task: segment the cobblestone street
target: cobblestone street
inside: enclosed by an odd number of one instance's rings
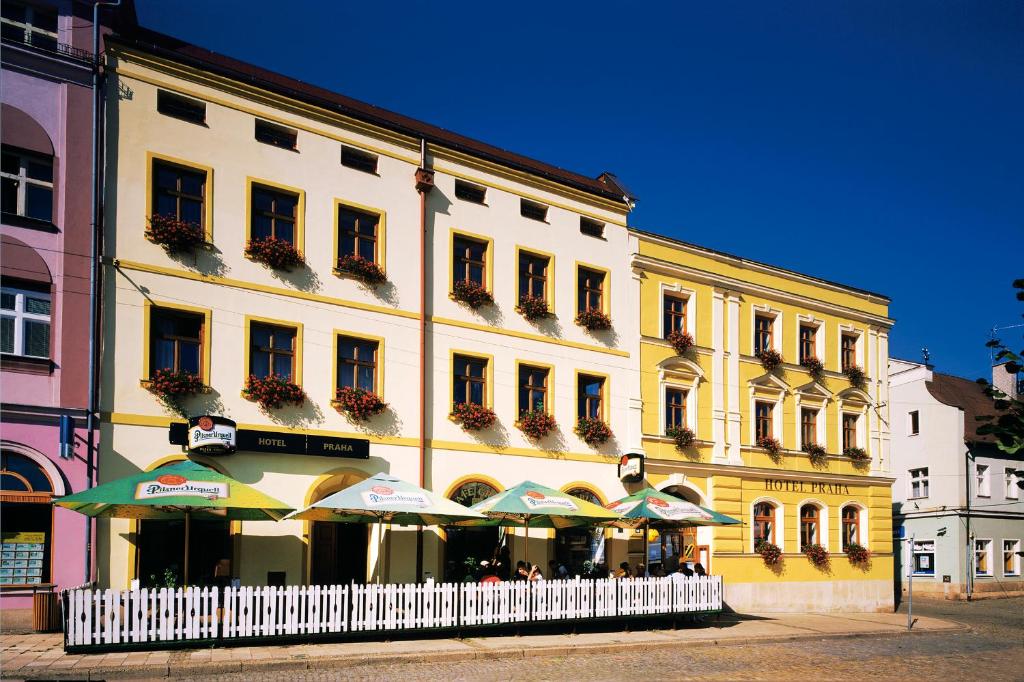
[[[218,675],[219,682],[292,681],[342,679],[365,680],[401,679],[406,680],[601,680],[649,679],[753,680],[926,679],[1003,681],[1024,679],[1024,598],[980,601],[975,603],[922,601],[915,604],[914,613],[960,622],[972,628],[968,631],[837,638],[806,639],[793,642],[691,646],[643,651],[525,659],[476,660],[445,663],[362,665],[356,668],[277,672],[273,671]]]

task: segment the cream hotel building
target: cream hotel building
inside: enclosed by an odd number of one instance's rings
[[[633,198],[613,176],[585,177],[146,31],[109,41],[107,106],[101,483],[186,458],[184,449],[168,439],[185,417],[216,414],[237,422],[241,448],[231,455],[193,457],[298,508],[381,471],[469,504],[528,479],[605,504],[637,488],[618,479],[618,462],[623,453],[644,453],[648,483],[742,520],[742,527],[652,536],[652,544],[725,576],[727,603],[734,608],[879,610],[892,607],[891,503],[886,418],[887,298],[627,228]],[[364,525],[212,521],[193,524],[191,574],[211,584],[236,578],[243,584],[320,584],[375,580],[462,579],[469,563],[490,557],[505,531],[390,528],[382,539]],[[181,527],[172,522],[101,520],[98,553],[101,585],[160,582],[166,569],[179,570]],[[641,563],[643,536],[628,531],[508,531],[514,558],[526,543],[537,564],[554,557],[580,571],[585,561]],[[152,241],[152,216],[201,226],[204,244],[175,251]],[[300,402],[261,408],[246,383],[272,374],[286,378],[304,394]],[[166,370],[198,373],[204,388],[174,405],[158,398],[151,380]],[[387,404],[379,414],[356,420],[335,400],[339,390],[365,389]],[[275,268],[246,245],[270,236],[287,243],[302,260]],[[775,372],[765,372],[754,356],[755,326],[787,359]],[[460,403],[492,410],[494,424],[474,430],[450,417]],[[529,439],[520,427],[523,413],[547,413],[557,425],[543,437]],[[799,547],[806,540],[822,544],[833,554],[830,574],[811,567]],[[754,551],[755,535],[782,548],[786,570],[769,570]],[[826,366],[815,380],[797,363],[798,345],[811,343]],[[813,467],[800,447],[809,427],[831,455]],[[585,442],[575,431],[581,417],[606,424],[608,440]],[[849,540],[870,548],[872,563],[854,569],[844,555]],[[694,346],[680,356],[664,341],[673,328],[690,332]],[[765,427],[781,442],[780,454],[770,459],[756,443]],[[665,433],[673,425],[691,428],[694,444],[679,449]],[[312,447],[325,441],[356,444],[364,459]],[[854,362],[868,374],[863,388],[852,387],[841,370]],[[368,284],[352,273],[353,255],[384,281]],[[871,459],[858,466],[842,455],[844,445],[861,447]],[[600,328],[579,325],[580,311]]]

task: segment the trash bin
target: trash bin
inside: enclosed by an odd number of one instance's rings
[[[35,590],[33,594],[33,615],[32,624],[34,632],[56,632],[62,630],[60,595],[53,591],[53,585],[44,585]]]

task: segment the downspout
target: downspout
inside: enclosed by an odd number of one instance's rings
[[[965,566],[966,572],[966,597],[969,602],[972,597],[974,573],[974,560],[973,543],[971,535],[971,502],[970,498],[971,492],[970,479],[971,481],[970,462],[972,455],[969,443],[965,455],[965,498],[966,520],[966,544],[965,548],[966,558],[966,562]]]
[[[415,175],[415,187],[420,196],[420,265],[419,338],[419,430],[418,437],[419,459],[419,484],[421,488],[426,488],[426,385],[427,381],[426,310],[427,267],[426,248],[427,212],[427,196],[433,188],[434,184],[433,180],[434,172],[427,169],[427,144],[425,138],[420,138],[420,164]],[[422,582],[423,578],[424,549],[423,542],[423,527],[418,525],[416,539],[416,582]]]
[[[97,391],[98,345],[96,341],[97,323],[99,312],[99,278],[98,274],[99,252],[102,241],[99,235],[99,187],[101,171],[100,150],[100,108],[101,102],[100,79],[100,34],[99,11],[101,6],[120,6],[121,0],[98,0],[93,7],[92,42],[93,59],[92,78],[92,115],[91,136],[93,161],[91,170],[90,281],[90,308],[88,342],[89,371],[88,382],[87,442],[86,465],[86,489],[91,488],[96,478],[97,466],[95,451],[96,415],[98,408]],[[95,521],[87,516],[85,530],[85,548],[84,583],[90,583],[94,581],[93,548],[95,537]]]

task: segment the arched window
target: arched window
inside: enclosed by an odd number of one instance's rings
[[[567,494],[599,506],[603,506],[599,497],[592,491],[586,488],[580,487],[575,487],[566,491]]]
[[[0,455],[0,516],[3,520],[3,527],[0,566],[0,585],[6,586],[43,584],[51,581],[52,507],[53,482],[39,464],[26,456],[12,451],[2,451]]]
[[[503,581],[511,578],[510,555],[501,550],[502,546],[507,547],[503,531],[496,527],[459,527],[451,526],[445,529],[445,557],[444,580],[451,581],[479,580],[482,575],[481,561],[495,561],[501,564],[498,568],[498,575]],[[468,507],[486,499],[500,492],[493,486],[480,480],[473,480],[462,483],[448,497],[453,501]]]
[[[763,542],[775,544],[775,517],[776,509],[774,505],[768,502],[760,502],[754,506],[753,532],[754,536],[754,546],[755,550]]]
[[[482,481],[468,481],[459,486],[451,495],[449,499],[465,506],[471,506],[492,496],[499,492],[492,486]]]
[[[846,552],[850,544],[861,544],[860,537],[860,510],[852,505],[848,505],[843,508],[841,514],[842,538],[842,550]]]
[[[810,545],[816,544],[820,544],[820,510],[815,504],[805,504],[800,509],[800,532],[801,550]]]

